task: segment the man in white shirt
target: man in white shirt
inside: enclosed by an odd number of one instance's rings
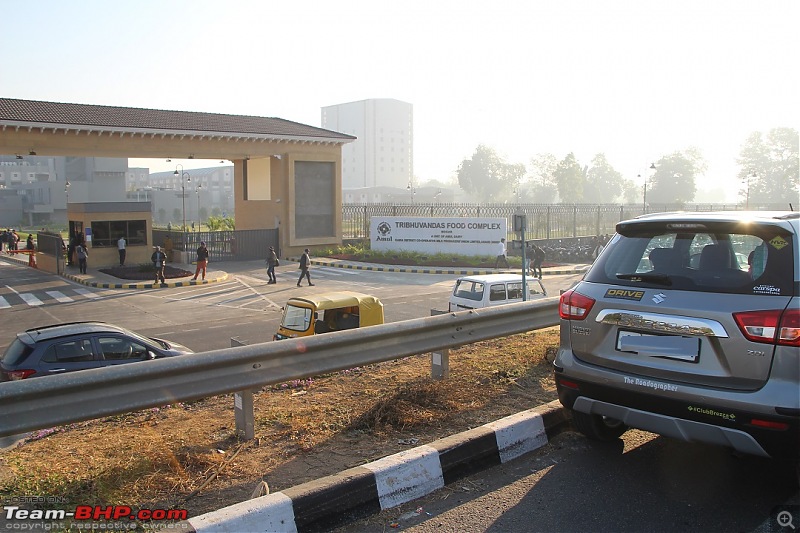
[[[117,242],[119,257],[120,266],[123,267],[125,262],[126,256],[126,241],[124,236],[121,236]]]
[[[497,256],[495,266],[495,268],[499,268],[499,263],[502,262],[505,264],[505,268],[509,268],[510,266],[507,260],[506,253],[506,249],[505,238],[501,238],[497,246]]]

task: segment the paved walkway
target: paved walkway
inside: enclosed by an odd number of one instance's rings
[[[155,289],[169,287],[195,286],[219,282],[229,279],[228,271],[214,268],[219,265],[232,271],[239,271],[244,266],[263,264],[257,260],[238,262],[210,263],[205,280],[192,281],[195,269],[195,264],[170,263],[169,265],[193,273],[185,277],[168,279],[163,284],[150,281],[139,281],[123,280],[102,272],[97,268],[87,266],[87,274],[79,274],[77,267],[68,267],[64,277],[87,286],[108,289]],[[314,258],[311,265],[326,267],[383,272],[424,274],[467,275],[476,275],[506,273],[520,274],[520,270],[508,269],[450,269],[438,267],[421,267],[366,263],[328,258]],[[589,264],[573,264],[543,268],[543,276],[583,273],[589,268]],[[298,270],[291,262],[298,262],[300,258],[288,258],[290,264],[278,267],[277,272],[294,272]],[[3,254],[3,258],[13,260],[22,264],[27,264],[27,256]]]

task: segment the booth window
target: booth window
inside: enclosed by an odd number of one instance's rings
[[[123,235],[126,239],[128,245],[143,245],[147,244],[146,233],[146,220],[133,220],[129,221],[92,221],[91,225],[92,231],[92,247],[116,246],[118,239]]]

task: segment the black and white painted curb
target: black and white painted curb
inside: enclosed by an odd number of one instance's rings
[[[163,283],[143,281],[136,282],[116,283],[103,282],[97,281],[89,277],[67,273],[62,274],[63,277],[90,287],[109,289],[147,289],[173,287],[184,287],[202,285],[224,281],[228,279],[227,272],[217,271],[203,280],[196,280],[186,279],[179,281],[167,281]]]
[[[181,524],[181,530],[200,533],[235,532],[298,532],[318,530],[323,523],[326,527],[394,507],[429,494],[465,476],[509,461],[543,446],[570,421],[558,400],[539,407],[518,413],[488,424],[330,476],[192,518]]]
[[[330,259],[312,259],[311,264],[313,265],[336,268],[383,272],[423,274],[470,275],[483,275],[503,273],[519,274],[519,270],[477,269],[452,269],[432,267],[428,268],[424,268],[409,266],[385,266],[368,264],[348,263]],[[545,275],[560,275],[581,274],[588,270],[590,265],[576,265],[560,269],[550,267],[542,272]],[[288,258],[288,260],[297,262],[300,258]]]

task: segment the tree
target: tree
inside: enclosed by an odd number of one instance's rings
[[[182,213],[181,209],[177,208],[175,208],[173,209],[172,220],[181,220]]]
[[[558,163],[554,176],[556,181],[559,195],[562,203],[579,203],[583,201],[585,178],[584,172],[573,153],[569,153],[562,161]]]
[[[615,203],[623,193],[623,188],[624,180],[621,173],[616,170],[607,160],[605,155],[601,153],[595,155],[586,176],[586,183],[584,189],[583,199],[587,202],[600,203]]]
[[[740,168],[738,176],[742,183],[739,195],[747,203],[757,202],[772,203],[796,202],[798,198],[798,183],[800,179],[800,170],[798,166],[798,131],[791,128],[773,128],[764,139],[761,132],[755,132],[750,135],[743,146],[738,161]]]
[[[642,201],[642,186],[632,180],[624,179],[622,187],[622,195],[624,203],[634,204]]]
[[[525,172],[525,167],[521,164],[507,164],[498,156],[494,150],[483,145],[479,145],[471,159],[465,159],[458,168],[458,181],[460,188],[469,193],[492,202],[504,197],[508,197],[510,193],[520,182]]]
[[[202,221],[208,218],[208,209],[204,206],[200,208],[199,213],[199,217],[200,221]]]
[[[695,179],[706,171],[706,165],[698,149],[690,148],[682,152],[677,152],[661,158],[656,164],[655,173],[649,181],[647,193],[647,203],[682,204],[690,202],[694,199],[696,188]]]
[[[221,217],[215,216],[210,216],[206,222],[209,231],[219,231],[222,227],[222,221]]]
[[[542,153],[537,155],[531,159],[530,164],[532,175],[529,180],[530,184],[530,193],[535,203],[554,203],[557,197],[558,189],[555,176],[558,165],[556,157],[552,154],[546,153]]]
[[[164,223],[166,220],[166,209],[162,207],[158,209],[158,216],[159,222]]]

